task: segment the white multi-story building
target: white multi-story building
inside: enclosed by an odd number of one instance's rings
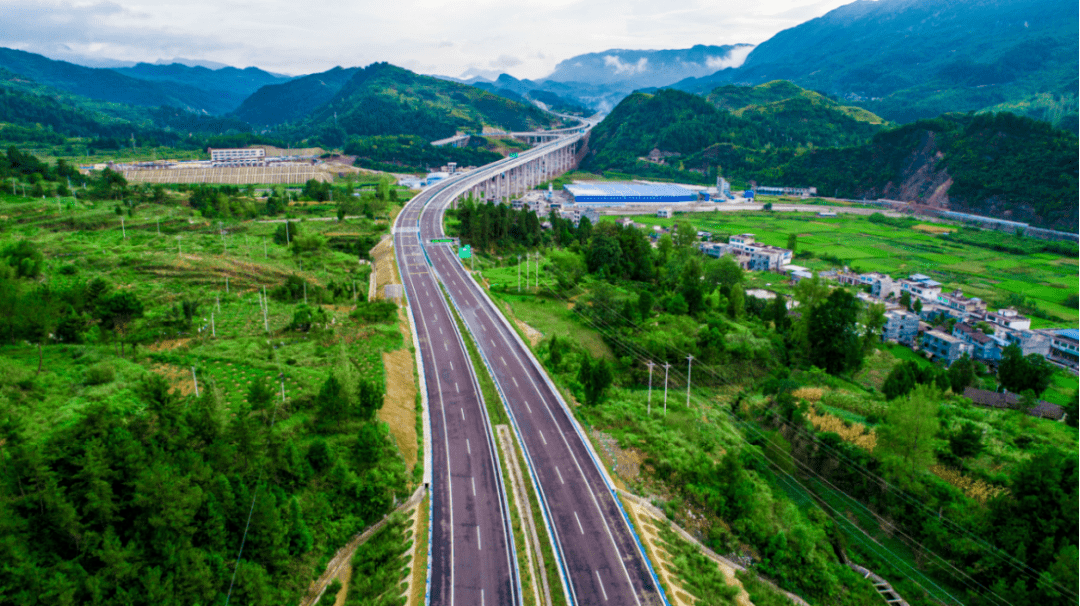
[[[266,159],[266,150],[263,148],[238,148],[220,149],[208,148],[213,166],[261,166],[265,165]]]
[[[875,297],[883,299],[887,298],[898,290],[891,277],[877,272],[872,272],[860,275],[860,283],[870,286],[871,294]]]
[[[1002,326],[1008,328],[1020,330],[1030,330],[1031,326],[1031,320],[1020,314],[1014,309],[1010,308],[1000,309],[996,312],[987,312],[980,318],[977,314],[973,314],[972,319],[978,320],[981,319],[993,325]]]
[[[740,234],[729,237],[728,245],[736,254],[748,256],[749,260],[748,268],[755,271],[781,271],[783,267],[790,264],[792,259],[792,250],[755,242],[753,234]]]
[[[901,291],[907,291],[916,296],[926,301],[936,301],[937,297],[941,294],[942,284],[933,280],[928,277],[921,274],[916,274],[907,279],[898,282]]]

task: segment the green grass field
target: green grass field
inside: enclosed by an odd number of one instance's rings
[[[716,212],[683,214],[675,219],[660,219],[646,215],[633,216],[634,220],[642,224],[669,227],[676,221],[689,221],[696,229],[710,232],[721,239],[733,234],[752,233],[762,243],[785,247],[790,234],[797,234],[797,251],[811,251],[816,258],[796,258],[793,263],[815,270],[837,269],[835,264],[820,258],[824,255],[836,257],[856,271],[865,272],[876,271],[900,277],[915,273],[924,273],[943,283],[948,290],[961,289],[967,295],[986,299],[993,308],[1012,293],[1020,294],[1036,301],[1040,309],[1061,319],[1056,321],[1033,317],[1033,328],[1077,326],[1080,311],[1066,300],[1080,293],[1077,259],[1044,253],[1020,256],[949,241],[917,229],[905,229],[874,223],[861,216],[847,215],[827,219],[810,213]],[[616,217],[603,217],[601,221],[613,221]]]
[[[40,201],[0,194],[0,249],[22,239],[32,240],[45,256],[42,279],[61,287],[102,278],[114,289],[134,292],[145,306],[147,321],[162,318],[181,300],[197,300],[198,309],[190,329],[182,332],[162,330],[154,340],[133,353],[129,345],[121,357],[114,343],[91,330],[86,343],[44,347],[44,372],[33,381],[42,403],[32,417],[40,427],[73,419],[87,404],[102,400],[129,401],[141,375],[148,370],[166,375],[177,389],[192,390],[191,370],[194,366],[201,389],[214,389],[228,409],[244,402],[252,380],[285,374],[286,397],[292,399],[316,393],[331,366],[348,357],[364,377],[382,382],[381,352],[401,348],[403,340],[396,326],[355,327],[348,317],[350,301],[324,306],[339,334],[328,338],[287,330],[296,304],[268,298],[265,322],[260,301],[264,287],[268,294],[290,276],[299,276],[313,291],[332,282],[355,287],[361,298],[366,296],[371,265],[359,263],[355,255],[329,249],[297,255],[272,240],[279,223],[257,221],[222,221],[203,219],[184,206],[139,205],[133,216],[116,214],[111,202],[83,203],[70,198],[58,208],[55,199]],[[37,367],[37,346],[5,343],[0,346],[1,382],[10,385],[31,378]],[[302,232],[334,236],[366,235],[382,229],[370,221],[300,221]],[[84,379],[87,368],[101,362],[113,368],[116,378],[103,385],[88,385]]]

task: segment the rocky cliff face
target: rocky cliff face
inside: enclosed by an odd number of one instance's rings
[[[950,199],[947,192],[954,181],[943,164],[944,154],[938,147],[938,134],[932,131],[926,131],[919,146],[909,156],[900,172],[900,179],[888,182],[881,190],[879,197],[916,203],[939,208],[949,208]]]

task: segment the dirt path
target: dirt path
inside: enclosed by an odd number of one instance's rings
[[[393,240],[389,235],[384,235],[383,239],[371,249],[370,255],[372,260],[374,280],[374,293],[369,293],[369,298],[374,299],[383,298],[384,289],[386,285],[401,283],[398,277]]]

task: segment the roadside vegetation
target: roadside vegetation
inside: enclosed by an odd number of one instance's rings
[[[552,231],[533,232],[515,210],[462,204],[449,223],[482,255],[476,260],[491,293],[518,320],[543,333],[533,348],[557,383],[577,402],[576,414],[586,428],[614,438],[614,475],[631,489],[654,500],[672,518],[718,552],[749,564],[752,571],[815,603],[873,604],[882,599],[844,563],[856,561],[884,577],[913,605],[958,599],[966,603],[1065,604],[1075,597],[1076,519],[1070,512],[1077,493],[1076,379],[1055,372],[1044,393],[1058,380],[1072,424],[1035,419],[1020,412],[976,408],[959,394],[966,385],[995,386],[1009,378],[945,370],[905,349],[880,343],[881,308],[865,308],[848,288],[831,288],[816,280],[781,286],[779,276],[746,274],[729,260],[703,257],[693,246],[698,229],[722,235],[754,231],[766,243],[784,246],[790,234],[813,256],[840,256],[858,245],[868,252],[852,260],[866,272],[879,259],[897,270],[926,273],[924,254],[943,265],[973,262],[965,273],[947,266],[948,275],[979,282],[992,302],[995,283],[1009,270],[980,273],[974,262],[1020,269],[1025,261],[982,247],[912,232],[907,248],[877,252],[876,243],[899,243],[910,235],[863,220],[765,214],[683,216],[652,246],[644,233],[606,221],[576,227],[554,216]],[[1064,280],[1076,268],[1050,252],[1027,275],[1030,281]],[[900,393],[886,392],[885,382],[907,363],[922,369]],[[749,286],[766,286],[782,295],[769,301],[746,295]],[[517,256],[529,254],[530,286]],[[785,292],[800,305],[789,312]]]

